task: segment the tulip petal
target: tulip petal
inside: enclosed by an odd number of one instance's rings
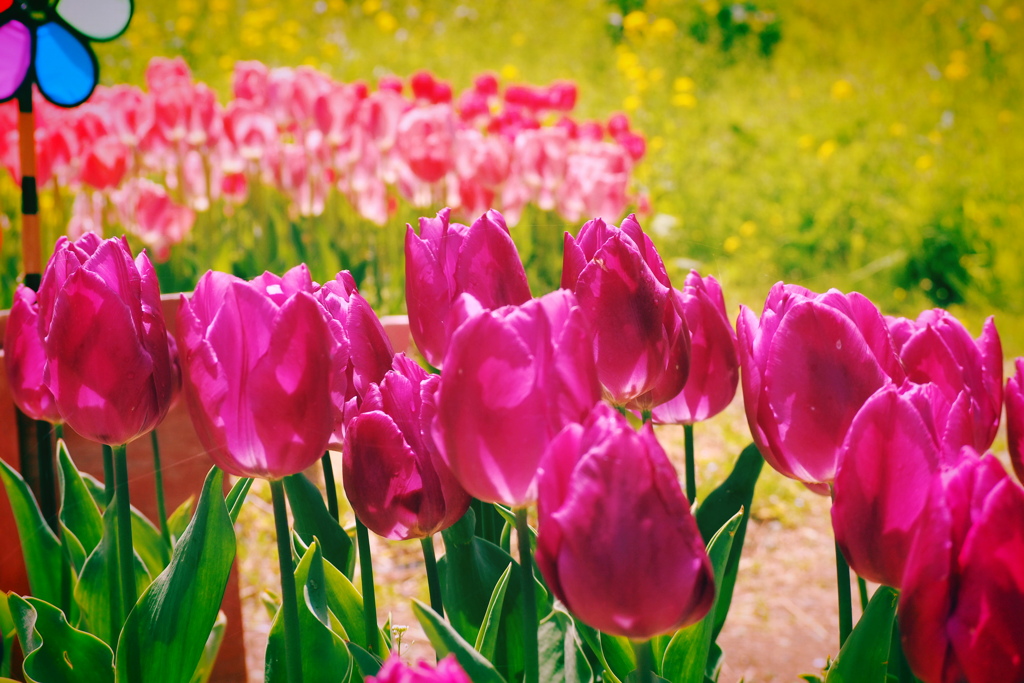
[[[48,100],[60,106],[69,107],[75,106],[85,101],[91,94],[97,83],[98,67],[95,56],[91,49],[81,43],[79,39],[58,23],[48,22],[36,28],[35,70],[37,83],[40,90]]]
[[[495,308],[506,305],[519,305],[530,299],[531,295],[525,271],[514,243],[499,214],[489,212],[472,225],[459,252],[455,272],[456,294],[464,292],[472,294],[486,308]]]
[[[8,100],[15,95],[25,79],[31,59],[31,35],[29,30],[22,22],[15,20],[11,20],[0,26],[0,52],[6,56],[0,62],[0,101]]]

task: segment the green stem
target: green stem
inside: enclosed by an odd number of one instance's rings
[[[367,649],[373,654],[379,654],[377,630],[376,604],[369,534],[367,527],[356,518],[357,538],[363,600],[364,626],[366,635]]]
[[[164,564],[169,564],[172,544],[167,518],[159,443],[156,429],[150,431],[153,455],[155,486],[159,525],[164,544],[161,549],[161,553]]]
[[[433,542],[433,536],[429,536],[421,539],[421,543],[427,577],[431,608],[440,615],[444,616],[442,595]]]
[[[56,480],[54,464],[54,451],[51,438],[52,426],[49,422],[38,420],[35,422],[40,491],[40,508],[49,526],[56,534],[60,534],[58,519],[58,508],[56,494]]]
[[[55,435],[58,440],[63,438],[64,427],[63,423],[56,423],[54,426]]]
[[[631,641],[636,656],[638,677],[637,678],[637,683],[653,683],[654,677],[654,659],[653,646],[651,640],[643,641]]]
[[[861,614],[865,611],[869,601],[868,591],[866,582],[864,578],[857,576],[857,580],[861,607]]]
[[[694,433],[692,424],[684,424],[685,467],[686,493],[688,501],[692,506],[696,498],[696,490],[694,448]]]
[[[523,597],[523,612],[525,671],[524,683],[539,683],[539,662],[537,612],[529,527],[527,519],[527,510],[524,506],[515,509],[516,526],[520,560],[521,586]]]
[[[281,580],[282,598],[282,605],[285,633],[285,669],[288,673],[287,680],[291,683],[302,683],[302,656],[297,603],[297,596],[292,558],[291,539],[283,480],[270,481],[275,522]]]
[[[329,512],[335,521],[339,521],[339,506],[338,502],[337,489],[330,452],[329,451],[324,453],[321,459],[325,483],[327,502]]]
[[[117,525],[118,564],[120,572],[121,594],[121,624],[123,625],[138,598],[135,576],[134,555],[131,520],[131,510],[127,468],[126,445],[122,444],[113,447]],[[138,650],[134,643],[127,643],[126,650],[128,677],[129,683],[142,683]]]
[[[852,619],[852,594],[850,584],[850,569],[837,542],[835,546],[838,593],[839,619],[840,649],[846,641],[852,631],[853,626]]]
[[[106,502],[108,507],[114,502],[115,480],[113,458],[113,451],[110,445],[102,445],[104,476],[104,487]]]

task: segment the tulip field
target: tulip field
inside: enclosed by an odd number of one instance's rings
[[[0,683],[707,683],[803,681],[814,683],[1024,683],[1024,297],[1024,5],[1017,0],[928,0],[920,3],[622,0],[539,2],[191,0],[0,1],[0,308],[0,633]]]

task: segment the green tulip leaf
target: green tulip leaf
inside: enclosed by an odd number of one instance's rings
[[[129,648],[136,648],[141,670],[140,680],[167,683],[188,683],[199,666],[218,616],[235,554],[235,535],[222,496],[223,474],[214,467],[207,476],[194,517],[175,546],[170,564],[147,588],[127,619],[117,646],[117,681],[128,681]]]
[[[62,550],[69,559],[71,563],[71,567],[76,575],[80,574],[87,557],[87,553],[83,545],[74,534],[62,521],[59,521],[61,533],[60,539]]]
[[[353,576],[355,557],[352,541],[348,534],[330,514],[319,489],[300,473],[283,478],[284,483],[294,520],[294,529],[307,545],[311,544],[314,536],[321,540],[323,557],[350,578]]]
[[[222,610],[218,615],[213,628],[207,640],[199,663],[189,682],[190,683],[208,683],[212,674],[221,645],[226,631],[227,619]]]
[[[716,640],[723,627],[729,611],[737,577],[755,488],[764,464],[764,460],[755,444],[751,443],[743,450],[726,480],[707,496],[696,511],[696,522],[707,545],[715,533],[740,510],[744,512],[734,539],[722,581],[716,585],[717,593],[712,641]]]
[[[563,681],[567,683],[593,683],[594,675],[586,656],[572,617],[562,610],[556,609],[547,616],[538,627],[539,665],[540,681]]]
[[[892,629],[898,601],[898,592],[890,587],[880,586],[875,592],[861,618],[843,646],[826,675],[825,683],[885,683],[892,640]]]
[[[106,644],[91,634],[75,629],[67,622],[63,613],[52,605],[36,598],[23,598],[11,595],[9,602],[24,655],[23,668],[27,681],[34,683],[79,683],[84,680],[97,683],[114,683],[113,654]]]
[[[503,604],[513,566],[510,563],[496,585],[489,601],[474,648],[490,661],[494,661],[502,612]]]
[[[140,511],[132,506],[131,511],[132,537],[134,550],[146,567],[151,578],[160,574],[166,567],[164,556],[166,545],[159,531]],[[140,592],[146,588],[148,583],[137,586]]]
[[[13,641],[16,634],[15,623],[8,603],[9,597],[7,593],[0,592],[0,676],[9,676],[11,672],[11,657]]]
[[[476,683],[505,683],[505,680],[493,665],[470,645],[452,626],[426,604],[414,599],[413,610],[437,654],[439,660],[450,653],[454,655],[470,680]]]
[[[633,671],[625,679],[624,683],[638,683],[642,680],[639,671]],[[671,683],[666,679],[656,674],[652,674],[650,680],[654,683]],[[705,683],[705,681],[701,681],[701,683]]]
[[[327,593],[327,603],[331,613],[335,616],[347,635],[347,639],[364,649],[368,647],[363,616],[363,601],[360,592],[345,575],[327,561],[323,566]],[[378,652],[387,652],[389,648],[386,637],[378,629]]]
[[[195,503],[195,496],[190,496],[176,508],[168,518],[167,522],[173,543],[181,536],[191,519]]]
[[[722,584],[729,558],[732,544],[745,512],[740,510],[724,524],[708,545],[708,554],[714,570],[716,597],[709,613],[700,621],[676,632],[665,649],[661,669],[661,675],[672,683],[703,683],[708,664],[716,612],[715,605],[720,597],[716,588]]]
[[[84,553],[83,558],[91,554],[100,541],[103,534],[103,522],[100,510],[93,499],[80,473],[71,458],[65,442],[61,438],[57,443],[58,478],[62,497],[59,518],[64,527],[73,534]],[[80,563],[77,568],[82,568]]]
[[[84,484],[90,495],[101,512],[106,509],[106,492],[104,484],[95,477],[87,472],[79,472]]]
[[[17,471],[0,458],[0,476],[5,486],[15,520],[21,544],[30,587],[33,595],[52,604],[59,604],[60,598],[61,546],[57,538],[48,526],[28,485]]]
[[[226,497],[226,503],[232,523],[236,523],[241,510],[249,491],[254,483],[254,479],[250,477],[245,477],[236,481],[229,491]]]
[[[382,660],[354,642],[349,642],[348,646],[353,657],[359,676],[358,680],[363,680],[370,676],[375,676],[379,671],[383,664]]]
[[[590,648],[603,668],[602,678],[613,683],[619,683],[628,676],[629,672],[635,669],[636,664],[632,649],[627,639],[617,637],[602,633],[578,620],[574,619],[577,631],[586,645]]]
[[[299,654],[302,664],[303,680],[307,683],[336,683],[348,681],[353,668],[353,659],[343,639],[332,629],[324,569],[325,564],[318,540],[314,539],[295,570],[296,593],[301,637],[301,650]],[[285,629],[283,610],[279,610],[271,626],[267,645],[265,683],[287,683]]]

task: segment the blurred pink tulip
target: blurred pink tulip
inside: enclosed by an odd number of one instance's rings
[[[343,478],[346,494],[358,518],[371,530],[383,537],[394,540],[425,538],[454,524],[468,509],[470,499],[436,451],[429,431],[436,408],[433,403],[435,389],[441,377],[426,372],[403,354],[395,355],[393,367],[378,384],[370,384],[357,414],[347,426],[343,465]]]
[[[452,107],[443,105],[433,105],[409,110],[402,117],[397,128],[397,140],[399,153],[415,174],[427,183],[436,182],[443,178],[452,167],[454,126]]]
[[[93,144],[83,160],[80,175],[80,180],[96,189],[102,190],[116,187],[120,184],[126,173],[128,161],[128,150],[122,143],[112,136],[106,136]]]
[[[539,478],[537,564],[552,592],[583,622],[606,633],[643,641],[697,622],[709,612],[715,596],[714,574],[700,534],[674,470],[648,423],[638,434],[615,409],[603,403],[596,406],[584,424],[567,426],[552,442],[542,462]]]
[[[208,271],[199,281],[191,298],[181,297],[177,334],[185,391],[193,424],[209,455],[219,467],[234,475],[276,479],[305,470],[322,456],[341,417],[332,400],[339,376],[334,368],[348,364],[348,351],[330,333],[324,309],[314,296],[314,286],[305,265],[296,266],[281,277],[267,273],[248,282],[224,273]]]
[[[170,255],[170,247],[181,242],[190,233],[195,221],[195,213],[192,209],[175,203],[161,185],[145,179],[135,179],[113,195],[123,225],[154,250],[157,261],[166,261]]]
[[[962,447],[973,443],[968,400],[964,393],[951,405],[939,387],[933,384],[918,385],[907,383],[900,390],[889,384],[869,398],[854,418],[840,452],[833,490],[832,522],[837,541],[847,561],[858,575],[868,580],[900,588],[910,546],[933,479],[943,470],[954,466],[959,460]]]
[[[125,444],[153,429],[166,415],[176,390],[173,350],[164,322],[156,273],[144,252],[134,259],[125,238],[112,238],[104,241],[91,232],[72,242],[61,236],[45,270],[38,295],[39,332],[44,341],[47,365],[43,376],[67,425],[89,440],[111,445]]]
[[[1024,680],[1024,631],[1021,627],[1021,616],[1024,612],[1024,531],[1019,520],[1024,520],[1024,489],[1009,477],[998,460],[990,454],[979,459],[970,447],[957,467],[935,478],[907,560],[898,610],[903,647],[913,672],[925,683],[947,683],[964,680],[973,683],[1001,683]]]
[[[525,271],[502,215],[490,210],[469,226],[449,222],[450,209],[441,210],[434,219],[421,218],[419,235],[408,225],[405,243],[406,267],[406,299],[412,335],[417,347],[431,365],[441,367],[453,328],[448,319],[451,305],[461,293],[469,293],[485,308],[522,304],[531,298]]]
[[[575,292],[585,316],[595,332],[594,346],[599,378],[609,400],[618,405],[649,410],[677,395],[683,388],[688,373],[690,340],[680,295],[671,285],[661,258],[650,239],[630,214],[619,228],[607,224],[600,218],[586,222],[575,239],[566,232],[563,259],[562,287]]]
[[[719,283],[711,275],[703,278],[694,270],[687,275],[681,294],[684,315],[690,334],[690,362],[688,376],[683,390],[675,397],[655,408],[653,412],[654,422],[661,424],[691,424],[708,419],[725,409],[734,398],[739,383],[739,364],[736,333],[726,313],[724,297]]]
[[[737,325],[742,387],[748,424],[756,444],[767,461],[783,475],[808,483],[829,483],[834,479],[839,450],[855,415],[870,396],[885,385],[902,383],[905,375],[883,317],[869,300],[857,293],[846,295],[834,290],[819,295],[799,286],[777,283],[769,292],[761,318],[742,305]]]
[[[452,654],[439,661],[436,668],[421,661],[412,666],[406,665],[398,654],[393,654],[387,660],[376,675],[368,677],[364,683],[471,683],[470,679],[461,668]]]
[[[1019,480],[1024,483],[1024,358],[1016,358],[1015,363],[1015,375],[1008,380],[1005,393],[1007,437],[1009,454],[1014,469]]]
[[[9,388],[14,402],[25,414],[34,419],[57,423],[62,420],[52,393],[43,381],[46,362],[44,345],[39,330],[37,297],[35,291],[23,285],[19,285],[15,292],[3,342],[4,360]]]
[[[437,394],[437,416],[433,433],[440,452],[460,483],[471,495],[485,501],[521,506],[535,500],[537,466],[548,444],[566,424],[582,422],[601,396],[592,354],[590,330],[573,294],[563,289],[522,304],[487,310],[468,293],[459,297],[452,318],[463,321],[453,335],[443,363],[450,369],[443,374]]]
[[[983,451],[990,447],[998,429],[1002,408],[1002,352],[1000,339],[992,317],[988,319],[979,338],[975,341],[960,322],[944,310],[936,309],[923,312],[915,321],[902,318],[891,318],[887,321],[909,381],[916,383],[933,382],[941,388],[951,403],[962,390],[969,397],[975,436],[972,444],[976,450]]]

